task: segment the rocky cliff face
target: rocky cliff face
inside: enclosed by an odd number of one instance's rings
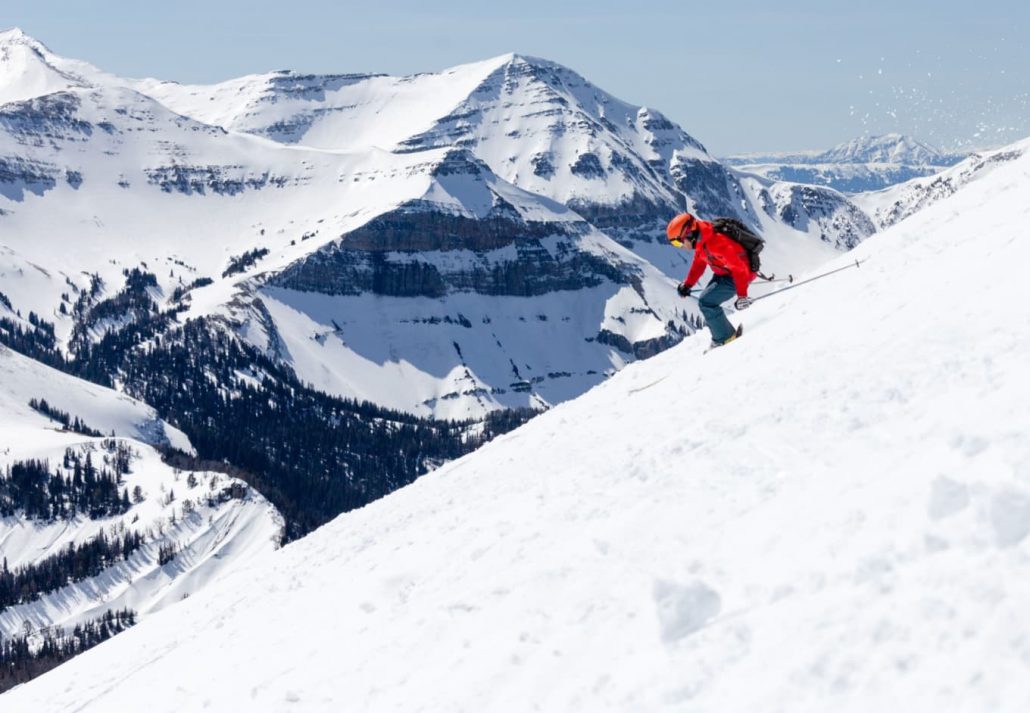
[[[15,156],[10,157],[0,157],[0,194],[14,202],[19,202],[23,200],[26,193],[30,193],[41,196],[56,186],[62,171],[57,167],[46,163],[28,160]],[[73,180],[73,174],[69,174],[69,181]]]
[[[512,220],[511,216],[495,214],[480,220],[438,212],[416,203],[378,217],[329,246],[287,267],[268,281],[272,285],[331,295],[355,295],[368,293],[398,297],[441,297],[451,292],[472,292],[485,295],[534,296],[558,290],[572,290],[594,286],[604,279],[623,284],[628,278],[617,267],[595,256],[580,252],[569,238],[588,229],[584,226],[569,227]]]
[[[676,343],[700,326],[695,305],[679,302],[669,281],[647,262],[624,249],[570,210],[508,185],[479,161],[445,150],[437,164],[420,165],[432,183],[423,196],[377,216],[275,272],[250,278],[252,294],[239,302],[236,313],[250,342],[270,355],[291,362],[302,378],[340,395],[362,397],[373,383],[401,378],[409,387],[380,389],[378,398],[391,407],[418,413],[477,415],[500,407],[543,407],[605,378],[616,364],[650,356]],[[460,204],[447,200],[461,194]]]
[[[836,192],[808,185],[777,184],[768,192],[773,201],[767,206],[768,214],[798,229],[818,236],[822,240],[844,250],[850,249],[876,231],[876,227],[867,215],[852,203]]]

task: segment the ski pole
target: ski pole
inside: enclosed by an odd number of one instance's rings
[[[794,283],[794,276],[789,273],[787,278],[776,278],[775,275],[768,277],[760,277],[764,283],[774,283],[783,282]],[[692,294],[687,296],[696,301],[700,301],[700,298]],[[771,295],[775,293],[767,293]],[[759,297],[754,299],[760,299]],[[782,289],[777,291],[782,291]]]
[[[813,277],[797,282],[793,282],[788,286],[781,288],[760,296],[753,299],[752,302],[758,301],[800,286],[853,267],[859,267],[864,260],[856,260],[853,264],[849,264],[844,266]]]

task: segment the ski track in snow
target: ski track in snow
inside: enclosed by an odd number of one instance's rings
[[[248,571],[234,575],[0,699],[5,710],[92,711],[132,710],[144,702],[149,713],[191,710],[306,711],[828,711],[1026,711],[1030,703],[1030,450],[1025,365],[1030,342],[1030,317],[1018,302],[1030,249],[1030,160],[1023,157],[859,247],[826,269],[860,258],[869,262],[756,305],[741,315],[749,327],[740,342],[702,358],[703,334],[648,361],[633,364],[599,387],[386,498],[336,520]]]

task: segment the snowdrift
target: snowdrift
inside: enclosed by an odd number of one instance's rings
[[[696,337],[648,361],[632,365],[604,384],[379,502],[338,519],[246,572],[239,572],[1,699],[5,710],[92,711],[131,710],[366,711],[548,710],[851,711],[887,710],[1024,711],[1030,706],[1030,451],[1025,364],[1030,342],[1030,318],[1021,306],[1025,266],[1030,258],[1030,159],[1023,156],[859,247],[841,262],[868,257],[867,264],[759,304],[744,314],[745,339],[702,357],[707,339]]]

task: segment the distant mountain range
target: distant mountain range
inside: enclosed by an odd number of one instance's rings
[[[936,174],[915,179],[877,191],[869,192],[854,196],[854,200],[880,229],[886,229],[952,195],[968,184],[986,177],[999,167],[1023,158],[1029,148],[1026,141],[995,150],[973,153],[961,162]]]
[[[773,154],[750,154],[727,157],[723,161],[740,169],[772,179],[828,186],[845,193],[859,193],[881,189],[916,178],[932,175],[963,160],[966,155],[944,153],[911,137],[895,133],[857,138],[826,151]]]

